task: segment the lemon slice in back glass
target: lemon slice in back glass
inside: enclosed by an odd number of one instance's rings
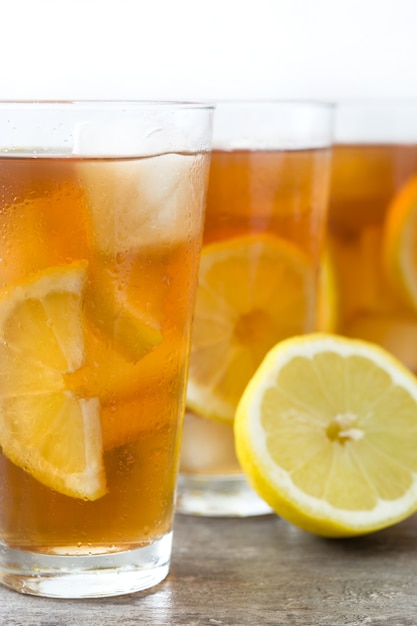
[[[235,435],[237,454],[242,467],[255,490],[283,517],[304,529],[328,537],[341,537],[365,534],[393,524],[417,511],[417,380],[404,366],[387,352],[371,343],[323,334],[313,334],[284,341],[271,350],[245,390],[236,414]]]
[[[384,228],[383,256],[386,269],[393,285],[415,311],[417,307],[417,175],[407,183],[394,198],[388,210]]]
[[[207,245],[202,251],[192,339],[187,400],[189,408],[198,415],[232,423],[237,404],[246,385],[267,352],[276,342],[289,336],[312,330],[315,317],[315,295],[313,271],[308,259],[295,245],[276,237],[268,235],[252,235]]]

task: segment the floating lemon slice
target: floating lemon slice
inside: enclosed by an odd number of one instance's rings
[[[340,537],[364,534],[388,526],[405,518],[417,510],[417,381],[406,368],[386,352],[370,343],[322,334],[315,334],[284,341],[270,351],[245,391],[236,413],[235,432],[237,455],[250,483],[278,514],[302,528],[323,536]]]
[[[417,309],[417,175],[408,182],[393,200],[389,208],[386,219],[384,235],[384,260],[387,271],[392,283],[411,305],[415,309]]]
[[[113,277],[114,272],[98,264],[90,264],[90,278],[85,289],[85,295],[84,310],[90,321],[104,336],[106,340],[112,342],[126,359],[133,362],[137,362],[162,342],[162,335],[160,326],[156,321],[133,305],[120,287],[123,283],[124,277]]]
[[[289,336],[311,331],[315,317],[315,295],[313,271],[306,256],[291,243],[269,235],[243,237],[206,246],[202,252],[194,321],[187,395],[187,404],[196,414],[226,422],[232,422],[237,404],[246,385],[268,350],[279,341]]]
[[[63,376],[80,367],[84,359],[84,344],[81,312],[83,291],[86,281],[86,263],[80,262],[49,269],[0,292],[0,445],[4,453],[11,461],[45,485],[68,496],[93,500],[107,492],[103,465],[99,405],[97,398],[81,399],[65,388]]]

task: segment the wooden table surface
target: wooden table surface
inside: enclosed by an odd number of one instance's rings
[[[173,561],[170,576],[154,590],[124,597],[80,601],[47,599],[21,595],[0,586],[0,626],[133,626],[139,624],[150,626],[178,625],[183,626],[281,625],[290,626],[365,626],[374,625],[417,626],[417,516],[367,537],[345,540],[324,540],[301,531],[275,516],[247,519],[209,519],[178,516],[175,525]]]

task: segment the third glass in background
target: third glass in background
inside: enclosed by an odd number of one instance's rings
[[[333,108],[327,104],[292,102],[230,102],[217,104],[215,114],[214,139],[192,344],[187,400],[188,410],[184,425],[177,510],[183,513],[217,516],[242,516],[267,514],[271,510],[248,486],[235,456],[233,428],[234,413],[242,392],[268,350],[284,338],[316,330],[316,300],[318,271],[322,248],[328,189]]]
[[[338,107],[329,212],[329,232],[326,258],[327,316],[331,329],[341,334],[374,342],[389,350],[413,371],[417,373],[417,261],[416,257],[417,209],[417,105],[373,104],[343,104]]]

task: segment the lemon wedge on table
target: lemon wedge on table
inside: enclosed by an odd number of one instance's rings
[[[385,266],[392,283],[414,309],[417,309],[417,175],[408,181],[392,201],[387,213],[384,230],[384,239],[383,250]]]
[[[82,321],[82,297],[87,275],[87,263],[83,261],[48,269],[0,292],[0,445],[5,455],[14,463],[48,487],[69,496],[92,500],[99,498],[107,491],[103,466],[99,404],[97,398],[81,399],[65,388],[63,376],[81,366],[84,359],[84,345]]]
[[[289,336],[311,330],[314,323],[315,313],[314,275],[308,259],[294,244],[270,235],[250,235],[208,245],[202,249],[191,349],[187,401],[189,408],[197,414],[206,417],[232,423],[238,402],[246,385],[267,352],[276,342]]]
[[[235,436],[238,459],[251,484],[279,515],[306,530],[326,537],[343,537],[364,534],[386,527],[407,517],[417,510],[417,380],[404,366],[387,352],[370,343],[324,334],[314,334],[283,341],[270,351],[247,387],[236,412]]]

